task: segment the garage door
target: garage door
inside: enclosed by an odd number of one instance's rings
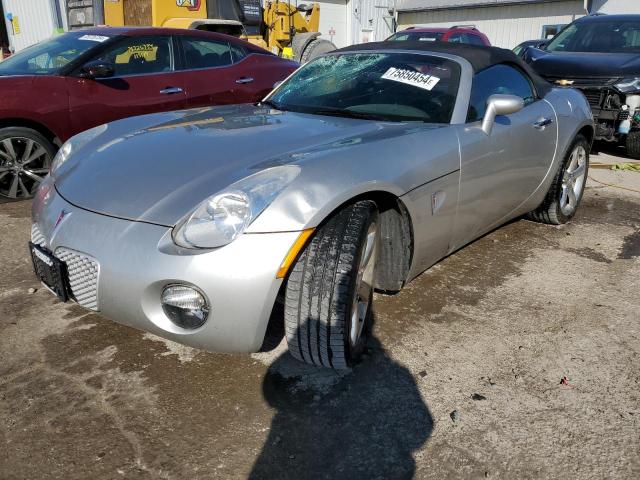
[[[347,12],[347,1],[343,0],[322,0],[318,2],[320,5],[320,31],[323,37],[332,41],[338,48],[348,46],[349,42]]]

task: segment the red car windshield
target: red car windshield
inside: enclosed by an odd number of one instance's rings
[[[0,63],[0,75],[50,75],[58,73],[67,64],[81,55],[111,38],[107,36],[76,32],[55,37],[49,40],[39,43],[13,55],[9,58]]]
[[[445,33],[441,32],[409,32],[403,31],[395,34],[388,38],[389,41],[440,41]]]

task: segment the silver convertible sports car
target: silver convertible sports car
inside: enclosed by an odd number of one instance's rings
[[[262,349],[269,321],[282,320],[291,355],[308,363],[339,369],[351,366],[360,356],[369,329],[374,289],[392,293],[450,253],[515,217],[526,215],[543,223],[560,224],[572,219],[583,193],[593,130],[590,108],[582,93],[569,89],[554,89],[538,77],[510,51],[465,45],[398,42],[360,45],[332,52],[301,67],[259,104],[218,107],[148,115],[121,120],[86,131],[63,144],[34,201],[31,250],[36,274],[63,301],[71,299],[114,320],[179,342],[212,351],[249,352]]]

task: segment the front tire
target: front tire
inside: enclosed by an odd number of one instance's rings
[[[634,130],[627,134],[625,143],[627,155],[632,158],[636,159],[640,159],[640,130]]]
[[[567,153],[542,204],[535,211],[528,213],[529,218],[538,222],[556,225],[565,224],[573,217],[582,198],[588,174],[589,160],[589,143],[583,135],[577,135]]]
[[[285,296],[285,317],[286,337],[290,352],[296,359],[311,364],[341,370],[353,366],[362,353],[371,327],[371,312],[379,239],[378,211],[374,202],[365,200],[349,205],[336,214],[318,229],[295,263],[287,280]]]
[[[43,135],[32,129],[21,127],[9,127],[0,129],[0,196],[16,199],[23,199],[32,197],[35,191],[49,171],[52,160],[55,155],[55,147]]]

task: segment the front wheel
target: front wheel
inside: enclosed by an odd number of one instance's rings
[[[318,229],[295,263],[287,281],[285,297],[285,315],[286,337],[290,353],[297,359],[307,363],[337,369],[345,369],[353,366],[363,351],[371,325],[375,270],[378,253],[379,224],[376,204],[371,201],[360,201],[342,209]]]
[[[559,168],[557,173],[543,202],[539,207],[528,215],[530,219],[544,223],[558,225],[566,223],[573,217],[582,198],[588,173],[589,159],[589,144],[583,135],[578,135],[569,149]]]
[[[43,135],[32,129],[20,127],[10,127],[0,129],[0,195],[13,199],[30,198],[49,171],[55,152],[55,148]]]

